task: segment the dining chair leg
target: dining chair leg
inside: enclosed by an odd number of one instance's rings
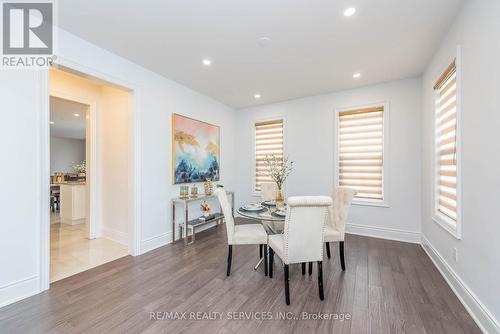
[[[309,262],[308,265],[308,269],[309,275],[312,275],[312,270],[313,270],[312,266],[312,262]]]
[[[272,248],[270,246],[269,249],[269,277],[272,278],[273,278],[273,272],[274,256],[274,252]]]
[[[329,242],[324,243],[326,244],[326,248],[327,256],[330,260],[331,257],[330,248]]]
[[[230,276],[231,269],[232,255],[232,245],[230,245],[228,246],[228,250],[227,267],[227,276]]]
[[[285,292],[285,297],[286,305],[290,305],[290,301],[289,284],[289,266],[290,265],[286,264],[284,266],[284,274]]]
[[[261,243],[259,246],[259,258],[262,258],[263,256],[263,246]]]
[[[267,245],[263,245],[264,253],[264,270],[265,276],[268,276],[268,249]]]
[[[322,265],[322,261],[318,261],[317,263],[318,277],[318,282],[319,294],[320,300],[324,300],[323,281],[323,274]]]
[[[344,250],[344,241],[340,241],[339,244],[339,249],[340,257],[341,267],[343,271],[345,271],[345,267]]]
[[[305,263],[301,263],[302,269],[302,275],[305,275],[306,269],[306,263],[304,262]]]

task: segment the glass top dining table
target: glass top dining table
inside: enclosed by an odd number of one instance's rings
[[[275,205],[270,205],[263,203],[261,203],[264,209],[259,211],[251,211],[245,210],[242,206],[237,210],[238,214],[243,217],[251,220],[260,222],[268,234],[279,234],[283,233],[284,227],[285,217],[279,215],[275,213],[277,210]],[[257,270],[262,263],[264,258],[260,258],[259,262],[254,266],[254,270]]]
[[[237,211],[240,216],[262,223],[268,234],[278,234],[283,233],[285,217],[279,215],[274,212],[278,211],[274,205],[268,205],[261,203],[264,209],[259,211],[247,211],[241,206]]]

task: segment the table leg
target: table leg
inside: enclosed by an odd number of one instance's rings
[[[185,246],[188,245],[188,204],[186,200],[184,205],[185,207],[185,211],[184,228],[184,234],[185,232],[184,242]]]
[[[254,270],[257,270],[264,260],[264,257],[260,258],[260,259],[256,265],[255,264]]]
[[[233,217],[234,215],[234,204],[235,200],[234,195],[234,191],[231,196],[231,206]]]
[[[175,215],[175,201],[172,201],[172,244],[175,243],[176,239],[177,229],[176,230]]]

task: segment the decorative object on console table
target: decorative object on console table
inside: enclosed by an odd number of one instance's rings
[[[191,188],[191,197],[195,198],[196,197],[198,196],[198,188],[194,183]]]
[[[220,159],[220,130],[218,126],[173,113],[172,118],[172,176],[173,184],[200,182],[210,179],[216,181],[220,180],[220,171],[219,167]]]
[[[267,168],[270,176],[277,185],[276,198],[276,208],[280,209],[284,208],[284,201],[283,186],[286,179],[289,176],[293,169],[293,161],[290,161],[288,157],[284,158],[278,158],[274,155],[266,155],[265,162]]]
[[[213,220],[216,216],[216,214],[207,214],[209,215],[205,215],[199,218],[200,221],[204,221]]]
[[[212,180],[208,178],[208,180],[207,178],[204,184],[204,187],[205,195],[212,195],[213,193],[213,185]]]
[[[200,206],[202,210],[204,218],[205,217],[209,217],[211,212],[211,209],[209,205],[206,201],[203,201],[203,202]]]
[[[180,198],[185,198],[189,197],[189,186],[185,185],[181,185],[180,188]]]

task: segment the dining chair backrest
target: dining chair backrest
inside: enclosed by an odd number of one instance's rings
[[[222,209],[222,212],[224,216],[227,234],[228,244],[233,244],[234,228],[234,219],[231,206],[227,197],[226,191],[222,188],[217,188],[214,192],[218,199]]]
[[[333,189],[332,195],[333,203],[329,210],[329,218],[327,222],[332,228],[340,232],[342,239],[344,238],[346,224],[349,211],[353,198],[356,193],[356,191],[352,189],[343,187],[339,187]]]
[[[277,186],[275,182],[271,183],[263,183],[260,185],[261,189],[260,193],[262,202],[276,199]]]
[[[325,196],[299,196],[297,197],[289,197],[287,201],[287,210],[284,228],[284,258],[283,260],[285,264],[298,263],[317,261],[322,261],[323,257],[323,251],[324,229],[327,218],[328,207],[332,205],[332,198]]]

